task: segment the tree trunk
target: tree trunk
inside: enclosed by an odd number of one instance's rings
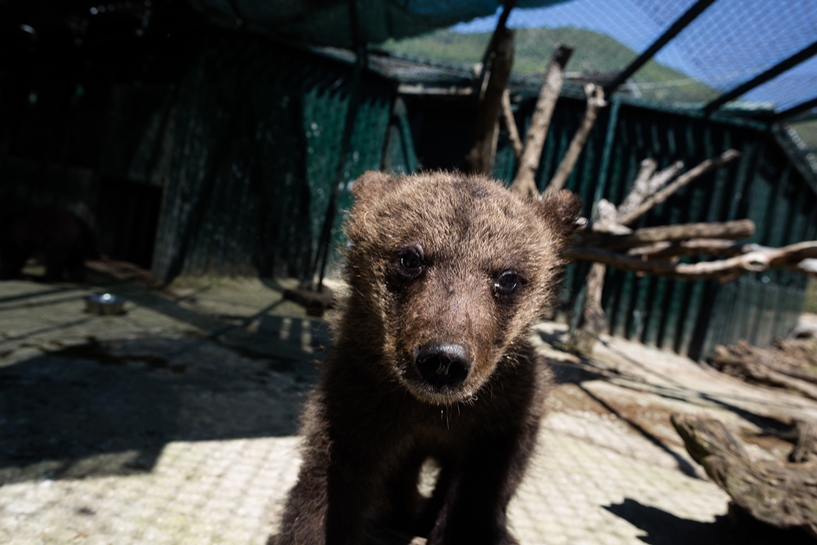
[[[593,263],[588,273],[585,281],[586,291],[586,297],[583,310],[582,325],[574,332],[569,342],[569,349],[585,356],[591,356],[599,336],[605,327],[606,317],[601,303],[606,269],[606,265],[599,263]]]
[[[488,175],[492,173],[495,159],[499,117],[502,109],[502,98],[505,93],[513,62],[514,48],[514,32],[506,28],[498,28],[496,33],[495,50],[489,73],[487,86],[479,104],[474,140],[474,144],[465,159],[465,167],[468,172],[481,173]]]

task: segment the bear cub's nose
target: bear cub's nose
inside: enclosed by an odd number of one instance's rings
[[[420,375],[426,383],[435,389],[449,388],[459,386],[467,377],[473,365],[473,359],[468,345],[451,343],[433,342],[422,346],[416,351],[415,364]]]

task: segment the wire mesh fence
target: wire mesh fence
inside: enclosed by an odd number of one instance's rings
[[[655,57],[633,76],[622,89],[638,98],[654,101],[696,104],[706,102],[762,73],[813,44],[817,35],[817,2],[806,0],[771,2],[760,0],[716,0],[691,21],[683,30],[656,53]],[[577,75],[601,80],[621,71],[701,0],[573,0],[536,8],[513,9],[507,25],[517,30],[515,73],[543,72],[550,53],[558,42],[577,49],[567,69]],[[498,13],[424,36],[386,44],[391,50],[457,63],[471,63],[479,60],[498,18]],[[741,99],[758,107],[784,109],[814,97],[817,86],[817,60],[810,60],[793,67],[785,73],[747,92]]]

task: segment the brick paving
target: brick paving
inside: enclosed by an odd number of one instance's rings
[[[329,339],[323,322],[306,317],[298,306],[282,300],[280,287],[253,281],[202,280],[180,284],[165,292],[152,291],[120,270],[92,276],[90,286],[13,281],[0,283],[0,544],[263,544],[271,533],[285,493],[294,481],[299,461],[294,421],[316,370],[314,361]],[[666,420],[670,411],[710,412],[747,431],[760,429],[735,407],[760,416],[817,416],[817,407],[801,399],[750,387],[674,355],[607,338],[595,362],[579,362],[542,344],[542,349],[563,360],[557,367],[562,377],[551,399],[551,412],[542,431],[541,447],[510,511],[511,525],[522,544],[560,544],[716,543],[716,517],[726,514],[727,498],[689,459]],[[94,316],[82,313],[84,294],[108,290],[128,298],[126,315]],[[544,323],[540,329],[543,340],[559,334],[559,326]]]

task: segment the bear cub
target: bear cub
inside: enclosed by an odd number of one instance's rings
[[[349,289],[335,328],[335,342],[322,369],[320,381],[308,400],[302,422],[303,458],[297,483],[289,493],[277,541],[282,545],[356,544],[383,539],[382,532],[425,537],[430,545],[517,544],[506,526],[506,511],[534,449],[550,378],[549,369],[527,340],[529,329],[552,301],[563,260],[562,255],[577,219],[579,201],[568,191],[537,199],[523,199],[487,177],[439,172],[397,177],[369,171],[353,184],[354,203],[345,228],[349,241],[345,274]],[[433,493],[428,499],[418,492],[419,475],[424,462],[431,459],[439,468]]]

